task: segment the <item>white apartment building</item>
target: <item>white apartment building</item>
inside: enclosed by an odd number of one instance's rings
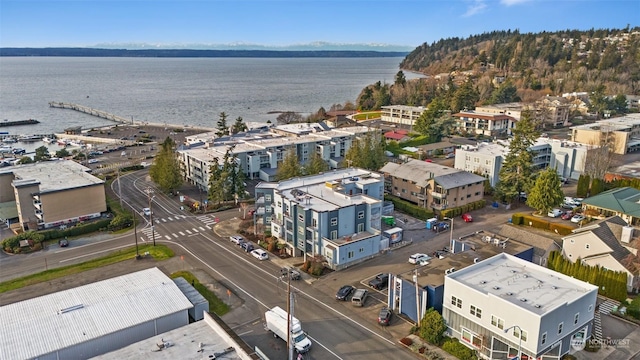
[[[260,179],[273,182],[278,165],[286,156],[289,151],[295,151],[302,165],[310,159],[312,153],[316,152],[329,164],[330,168],[339,168],[346,153],[356,139],[374,130],[364,126],[347,127],[338,129],[332,129],[316,126],[317,124],[293,124],[276,127],[262,132],[241,134],[241,135],[210,140],[205,137],[201,137],[206,142],[202,145],[177,150],[177,154],[183,176],[186,181],[197,186],[202,189],[208,189],[209,171],[210,165],[221,164],[228,149],[236,156],[238,164],[247,178],[252,179]],[[193,142],[204,143],[193,138]]]
[[[382,106],[381,108],[382,112],[381,119],[384,122],[392,123],[394,124],[405,125],[410,127],[414,126],[416,121],[422,114],[428,108],[420,106],[421,107],[402,105],[392,105],[390,106]]]
[[[256,207],[256,222],[258,226],[264,225],[271,228],[271,234],[285,244],[289,254],[293,256],[323,256],[329,266],[336,270],[344,268],[378,255],[380,251],[388,247],[388,239],[381,238],[381,220],[384,191],[384,179],[381,174],[358,168],[348,168],[335,170],[316,175],[287,180],[276,183],[270,182],[258,184],[255,189]]]
[[[556,168],[559,177],[577,179],[584,172],[588,151],[594,147],[574,142],[541,137],[537,139],[535,144],[529,149],[534,152],[533,162],[535,167],[539,169],[550,167]],[[499,180],[499,173],[505,158],[509,151],[509,141],[499,140],[492,143],[479,143],[475,145],[462,145],[456,152],[454,168],[479,174],[489,179],[492,187],[496,185]]]
[[[516,119],[511,116],[499,113],[486,112],[482,112],[477,109],[472,111],[462,111],[451,116],[457,118],[454,126],[457,132],[471,136],[476,135],[491,136],[489,137],[511,135],[512,128],[515,128]]]
[[[473,349],[484,359],[503,359],[516,358],[518,353],[530,359],[558,360],[572,349],[572,345],[590,338],[592,333],[592,322],[596,305],[597,287],[508,254],[502,253],[446,275],[444,281],[443,316],[447,324],[449,334],[458,338],[460,342]]]

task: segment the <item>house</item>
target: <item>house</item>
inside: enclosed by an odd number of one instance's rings
[[[637,290],[640,283],[640,258],[638,257],[639,231],[630,226],[620,216],[614,216],[604,220],[575,229],[571,235],[563,237],[562,250],[563,257],[575,263],[579,258],[583,264],[591,266],[598,266],[614,271],[627,273],[627,292]]]
[[[389,246],[389,240],[381,237],[381,218],[384,190],[384,180],[381,174],[362,169],[348,168],[277,182],[262,182],[255,186],[256,210],[256,227],[270,227],[272,236],[284,245],[287,253],[296,257],[302,256],[307,257],[322,256],[330,268],[337,270],[356,264],[377,255]]]
[[[399,130],[394,130],[384,133],[384,136],[387,141],[392,141],[401,142],[411,139],[408,135],[408,131],[403,129],[397,129]]]
[[[598,287],[505,253],[501,253],[445,275],[442,317],[446,320],[448,335],[458,338],[461,343],[476,351],[479,357],[485,359],[511,359],[522,353],[522,359],[560,359],[572,349],[572,345],[591,338]]]
[[[636,113],[626,115],[622,117],[613,118],[597,121],[593,123],[570,127],[571,140],[577,142],[585,144],[598,146],[605,145],[610,146],[613,153],[622,155],[640,150],[640,114]]]
[[[407,126],[411,127],[414,126],[417,120],[427,108],[421,106],[393,105],[388,106],[381,106],[381,121],[388,123]]]
[[[619,216],[623,220],[633,226],[640,226],[640,190],[629,187],[622,187],[609,190],[583,200],[582,204],[583,210],[591,209],[595,210],[604,216]]]
[[[484,182],[485,178],[468,172],[433,163],[413,159],[403,164],[388,163],[379,170],[385,175],[385,191],[395,196],[425,208],[429,208],[437,211],[462,206],[482,199],[484,192]]]
[[[418,149],[428,157],[432,157],[441,154],[453,154],[458,145],[451,142],[451,139],[447,138],[443,138],[443,141],[438,142],[419,146]]]
[[[104,181],[90,174],[91,169],[70,160],[58,160],[56,161],[45,161],[2,168],[0,170],[0,216],[4,222],[13,219],[17,219],[15,230],[19,229],[23,231],[49,228],[72,224],[83,221],[101,217],[103,212],[107,211]],[[73,206],[61,206],[61,204],[73,204]]]

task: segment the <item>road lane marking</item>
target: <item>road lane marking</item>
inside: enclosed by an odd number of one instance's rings
[[[71,261],[89,256],[90,256],[106,252],[113,251],[113,250],[132,246],[131,244],[127,244],[125,245],[111,248],[99,251],[86,254],[66,259],[59,261],[61,263],[68,262],[66,261]]]

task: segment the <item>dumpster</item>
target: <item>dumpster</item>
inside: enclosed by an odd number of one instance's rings
[[[389,226],[395,226],[395,220],[393,216],[382,216],[382,219],[385,224]]]
[[[426,221],[426,228],[430,230],[432,229],[434,225],[438,222],[438,219],[436,218],[431,218]]]

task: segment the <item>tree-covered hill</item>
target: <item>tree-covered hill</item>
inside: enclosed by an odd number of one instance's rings
[[[464,94],[459,94],[458,104],[450,106],[457,109],[475,104],[495,103],[505,92],[513,94],[505,100],[520,100],[524,102],[532,102],[546,95],[558,95],[569,92],[582,92],[603,91],[605,95],[640,95],[640,27],[624,29],[575,30],[535,33],[521,33],[517,30],[497,31],[461,38],[442,39],[431,44],[424,43],[407,55],[400,65],[401,70],[419,72],[429,76],[425,79],[406,81],[400,72],[393,85],[376,83],[364,89],[357,102],[358,108],[367,109],[390,104],[427,105],[436,97],[444,97],[446,102],[452,101],[456,91],[465,86]]]

